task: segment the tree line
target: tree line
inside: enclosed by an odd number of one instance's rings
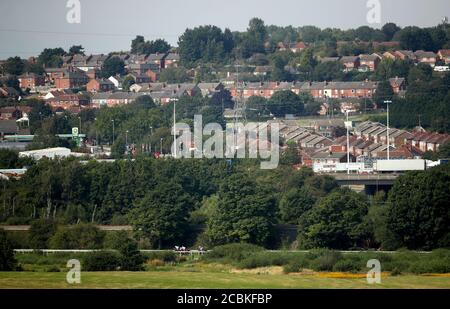
[[[293,170],[289,161],[282,161],[279,169],[267,171],[259,169],[257,162],[251,160],[187,159],[156,159],[141,155],[133,161],[121,160],[111,163],[91,161],[82,165],[77,159],[53,160],[44,159],[31,166],[24,177],[19,180],[2,181],[0,217],[9,224],[28,223],[38,219],[43,219],[64,224],[92,223],[99,224],[132,224],[137,238],[146,240],[152,248],[168,248],[177,244],[200,244],[210,246],[236,242],[247,242],[272,248],[280,246],[280,238],[278,226],[287,224],[298,226],[297,247],[306,249],[324,247],[336,249],[373,248],[394,249],[405,247],[412,249],[430,249],[449,246],[450,212],[448,208],[450,167],[445,165],[422,172],[412,172],[398,178],[389,194],[379,193],[370,201],[364,195],[345,189],[339,188],[332,177],[315,175],[310,169]],[[60,233],[60,240],[66,240],[70,237]],[[53,245],[58,244],[58,238],[53,238]]]

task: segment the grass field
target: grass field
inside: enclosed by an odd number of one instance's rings
[[[66,282],[66,272],[0,272],[0,288],[55,288],[59,289],[70,288],[254,288],[258,289],[271,288],[317,288],[321,289],[336,288],[364,289],[369,288],[411,288],[415,289],[430,288],[450,288],[450,275],[432,276],[407,275],[395,276],[383,276],[381,284],[370,285],[363,276],[354,276],[347,274],[337,275],[333,273],[307,274],[288,274],[235,273],[228,271],[221,272],[168,270],[164,271],[126,272],[81,272],[81,284],[71,285]]]

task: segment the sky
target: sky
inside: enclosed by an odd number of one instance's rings
[[[137,34],[144,35],[147,40],[163,38],[173,45],[177,45],[178,37],[188,28],[209,24],[237,31],[245,31],[249,20],[254,17],[262,18],[267,25],[294,26],[314,25],[322,28],[331,27],[345,29],[356,28],[365,24],[379,29],[385,22],[394,22],[403,27],[413,25],[422,27],[437,25],[445,15],[450,17],[450,0],[379,0],[381,7],[381,23],[368,24],[367,15],[370,9],[367,5],[370,0],[193,0],[78,0],[81,6],[80,15],[80,23],[69,23],[66,17],[71,8],[66,6],[71,0],[0,0],[0,60],[16,55],[26,58],[39,54],[45,47],[62,47],[66,49],[73,45],[82,45],[87,53],[107,53],[113,51],[129,50],[131,41]]]

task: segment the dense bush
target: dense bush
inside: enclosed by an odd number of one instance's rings
[[[339,254],[341,253],[334,251],[324,250],[319,253],[319,254],[316,259],[311,262],[311,268],[316,271],[332,271],[335,265],[338,261],[342,259],[342,254]]]
[[[344,255],[342,259],[338,260],[334,265],[333,267],[333,271],[344,272],[353,272],[355,273],[363,270],[366,266],[367,259],[366,261],[362,256],[353,254],[351,255]]]
[[[236,263],[240,262],[245,258],[256,252],[260,252],[264,250],[263,248],[255,245],[243,243],[237,243],[233,244],[229,244],[215,247],[210,251],[204,255],[204,258],[208,260],[222,260],[223,262]]]
[[[82,265],[82,269],[86,271],[112,271],[117,270],[120,265],[121,261],[121,257],[117,252],[111,251],[95,251],[87,254],[83,260]]]
[[[145,258],[138,249],[138,245],[136,241],[132,239],[128,238],[119,246],[118,250],[120,254],[120,264],[121,270],[134,271],[139,271],[143,269],[143,265]]]
[[[14,256],[14,251],[12,245],[12,244],[8,238],[6,232],[2,229],[0,229],[0,271],[6,271],[15,270],[17,266],[17,262]]]
[[[248,256],[239,262],[238,266],[245,269],[249,269],[268,266],[281,266],[287,264],[292,258],[289,253],[272,252],[266,251],[257,252]]]
[[[30,227],[29,234],[29,245],[34,249],[44,249],[49,248],[49,240],[55,233],[57,229],[57,223],[50,219],[38,219],[40,220],[33,221]]]
[[[73,226],[59,227],[56,232],[54,236],[50,239],[50,244],[51,248],[60,249],[98,249],[102,248],[104,239],[105,233],[93,225],[89,224],[81,224]]]
[[[156,251],[158,252],[154,252],[144,253],[144,257],[148,260],[159,260],[164,262],[165,263],[177,262],[177,256],[175,252],[169,251]]]

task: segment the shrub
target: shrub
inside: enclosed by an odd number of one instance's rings
[[[117,269],[120,265],[121,259],[120,255],[116,252],[110,251],[94,251],[96,252],[91,252],[86,255],[83,260],[83,270],[88,271],[112,271]]]
[[[239,262],[250,255],[256,252],[259,252],[264,250],[263,248],[256,245],[243,243],[237,243],[233,244],[229,244],[215,247],[209,252],[204,255],[204,259],[221,260],[224,262],[228,262],[233,264]]]
[[[397,276],[402,274],[402,273],[398,268],[394,268],[391,272],[391,276]]]
[[[18,249],[28,249],[30,248],[29,239],[29,235],[28,231],[9,231],[7,232],[8,238],[12,244],[13,248]]]
[[[128,238],[127,240],[123,242],[121,246],[118,249],[121,256],[121,260],[120,262],[122,270],[134,271],[138,271],[143,270],[143,263],[145,262],[145,258],[140,252],[136,241],[132,239]]]
[[[89,224],[80,224],[75,226],[63,227],[59,227],[57,231],[54,236],[50,240],[50,245],[52,248],[63,249],[100,249],[103,245],[103,241],[105,233],[93,225]]]
[[[337,261],[333,267],[333,271],[344,272],[354,272],[352,273],[358,272],[364,269],[366,265],[364,264],[366,264],[362,257],[360,256],[355,255],[351,255],[349,256],[344,256],[344,258]]]
[[[410,272],[417,274],[430,273],[450,273],[450,258],[432,259],[425,258],[411,263],[409,268]]]
[[[118,249],[129,237],[129,233],[126,231],[112,231],[105,234],[104,245],[103,247],[106,249]]]
[[[288,264],[284,265],[283,270],[284,273],[289,274],[287,273],[292,273],[301,272],[303,268],[305,268],[307,264],[307,260],[305,259],[295,259],[291,261]]]
[[[262,251],[260,252],[256,252],[252,254],[240,261],[239,266],[241,268],[250,269],[259,267],[272,266],[281,266],[286,264],[290,262],[290,258],[287,253],[273,252]]]
[[[149,265],[154,267],[163,266],[165,265],[164,261],[163,261],[159,259],[153,259],[148,262]]]
[[[7,238],[7,236],[6,232],[2,229],[0,229],[0,271],[8,271],[15,270],[17,267],[17,262],[14,256],[14,252],[11,241]]]
[[[55,233],[57,229],[57,223],[50,219],[38,219],[40,220],[33,221],[30,227],[29,234],[29,242],[30,246],[34,249],[44,249],[49,247],[49,240]]]
[[[316,259],[312,261],[311,265],[314,270],[319,271],[332,271],[335,264],[341,259],[342,259],[342,255],[339,252],[327,250],[323,250],[320,254]]]
[[[166,251],[156,251],[158,252],[153,252],[145,253],[144,256],[147,260],[160,260],[166,263],[176,262],[177,260],[177,256],[174,252]]]
[[[45,272],[60,272],[60,269],[56,266],[51,266],[45,270],[47,271]]]

